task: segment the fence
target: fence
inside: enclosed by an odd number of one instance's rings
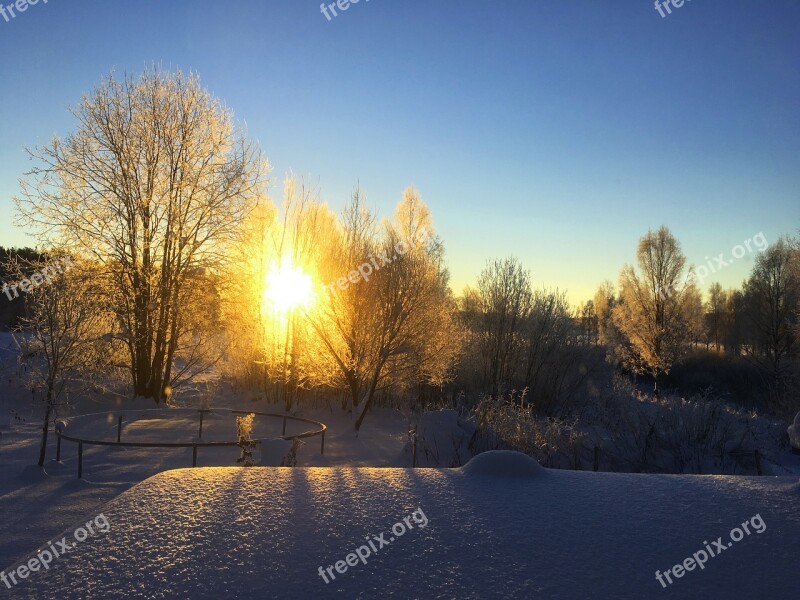
[[[239,441],[202,441],[204,418],[207,413],[220,413],[233,415],[243,415],[252,414],[262,417],[282,419],[282,436],[256,439],[251,440],[257,444],[268,441],[279,440],[293,440],[321,436],[320,453],[324,454],[325,433],[328,427],[320,422],[290,415],[252,411],[240,411],[225,409],[154,409],[137,411],[116,411],[112,413],[92,413],[58,421],[55,428],[57,439],[57,453],[56,460],[60,462],[62,439],[78,444],[78,479],[83,477],[83,454],[84,446],[106,446],[152,448],[192,448],[192,467],[196,467],[198,447],[231,447],[239,445]],[[157,412],[174,418],[181,414],[199,414],[199,419],[197,440],[184,442],[149,442],[121,441],[125,414],[137,414],[155,418]],[[111,415],[117,415],[116,426],[116,440],[90,439],[68,434],[67,429],[85,421],[90,423],[102,418],[106,419]],[[297,434],[286,435],[287,421],[307,423],[317,426],[317,429],[305,431]],[[127,422],[134,422],[140,419],[134,419]]]

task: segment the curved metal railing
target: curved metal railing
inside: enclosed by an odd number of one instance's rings
[[[253,443],[260,444],[267,441],[281,440],[293,440],[321,436],[321,454],[324,454],[324,443],[327,426],[321,422],[285,414],[211,408],[213,409],[161,409],[127,410],[85,414],[56,421],[55,431],[57,438],[57,453],[56,460],[60,461],[62,439],[78,443],[78,478],[82,478],[83,468],[83,445],[152,448],[193,448],[192,466],[197,467],[197,449],[201,447],[230,447],[239,445],[239,441],[202,441],[204,418],[207,413],[227,413],[233,415],[244,415],[253,414],[257,416],[282,419],[282,435],[276,437],[254,438]],[[122,436],[124,421],[123,416],[127,413],[143,414],[147,417],[153,416],[157,413],[171,417],[178,417],[180,412],[185,415],[199,414],[199,425],[197,440],[181,442],[164,442],[122,441]],[[68,428],[84,422],[91,423],[111,415],[117,415],[116,430],[116,439],[91,439],[68,434]],[[286,436],[287,421],[309,423],[318,428]],[[127,422],[135,422],[142,419],[138,418]]]

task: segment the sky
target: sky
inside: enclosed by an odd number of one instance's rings
[[[634,262],[638,238],[664,224],[671,229],[691,264],[716,266],[703,287],[716,280],[726,287],[739,286],[751,269],[758,247],[733,260],[732,249],[759,234],[769,242],[800,229],[800,4],[794,0],[690,0],[662,18],[651,0],[459,0],[363,0],[327,19],[316,0],[159,1],[42,0],[0,25],[0,246],[34,245],[24,230],[14,226],[13,196],[19,192],[18,178],[32,165],[24,150],[75,130],[77,124],[67,110],[111,72],[137,74],[152,65],[198,72],[203,84],[232,109],[271,161],[272,196],[279,201],[285,173],[308,176],[331,207],[339,212],[358,183],[379,216],[390,217],[406,186],[415,185],[432,212],[436,231],[444,241],[455,293],[473,283],[488,259],[516,256],[530,272],[535,286],[558,287],[576,304],[590,298],[602,280],[617,280],[622,265]]]

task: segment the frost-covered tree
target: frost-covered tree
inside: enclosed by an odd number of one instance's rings
[[[447,379],[459,348],[460,333],[454,321],[455,306],[448,287],[448,273],[444,265],[442,243],[435,237],[430,213],[416,191],[408,188],[396,209],[394,219],[378,229],[372,216],[363,206],[363,197],[357,189],[345,213],[342,224],[322,271],[326,281],[350,281],[346,284],[329,287],[317,310],[309,311],[308,317],[321,342],[319,349],[335,366],[328,382],[333,387],[347,391],[353,408],[355,429],[359,430],[379,390],[391,388],[398,390],[420,383],[440,384]]]
[[[600,286],[596,292],[593,300],[595,312],[597,317],[598,336],[600,344],[611,344],[616,340],[617,334],[613,324],[612,315],[613,309],[616,303],[616,295],[614,283],[605,280]]]
[[[136,77],[117,78],[113,73],[71,109],[77,128],[64,138],[29,152],[37,164],[22,181],[22,197],[17,199],[22,224],[34,227],[43,245],[63,247],[100,265],[109,286],[110,306],[116,310],[129,356],[129,369],[135,394],[163,401],[178,378],[174,368],[179,355],[195,357],[208,339],[187,312],[192,309],[188,287],[217,270],[240,223],[262,191],[266,166],[258,150],[234,124],[232,112],[201,86],[197,76],[153,70]]]
[[[625,365],[635,371],[651,375],[654,381],[654,392],[658,396],[660,380],[685,353],[688,348],[688,343],[696,334],[698,323],[702,318],[700,296],[692,278],[687,274],[685,258],[676,239],[665,226],[654,232],[650,231],[640,239],[637,251],[638,271],[632,266],[624,266],[620,276],[620,300],[613,310],[613,325],[624,335],[624,341],[617,349]]]
[[[269,197],[264,196],[242,225],[237,242],[229,255],[228,278],[230,282],[230,299],[225,305],[225,326],[230,338],[229,363],[238,378],[242,378],[253,387],[262,387],[268,399],[283,401],[286,412],[294,409],[299,390],[316,386],[328,381],[332,367],[330,358],[318,350],[319,341],[305,313],[319,310],[322,300],[322,282],[327,277],[322,268],[335,247],[339,226],[335,214],[319,200],[315,191],[303,180],[290,176],[285,179],[282,207],[278,208]],[[318,284],[307,299],[310,306],[294,307],[288,310],[274,305],[269,293],[271,275],[282,269],[289,269],[313,282]]]
[[[41,262],[24,264],[14,261],[10,269],[20,281],[29,273],[34,284],[38,275],[39,283],[30,287],[26,295],[27,309],[15,336],[21,349],[20,358],[27,363],[28,385],[44,392],[44,405],[41,440],[39,448],[38,466],[44,464],[50,425],[56,419],[68,392],[79,392],[100,383],[100,375],[107,380],[114,367],[114,316],[105,307],[103,286],[98,271],[85,263],[74,264],[71,257],[56,253]]]

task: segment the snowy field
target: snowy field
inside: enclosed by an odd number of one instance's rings
[[[191,469],[191,449],[86,447],[83,478],[77,479],[77,445],[64,441],[61,462],[55,462],[55,435],[50,436],[45,469],[35,467],[41,426],[39,412],[21,381],[10,338],[0,337],[0,514],[0,568],[11,573],[63,538],[74,543],[76,527],[109,523],[107,532],[95,532],[65,555],[9,588],[0,582],[0,598],[303,598],[307,597],[508,598],[789,598],[795,596],[800,538],[800,486],[797,476],[757,477],[641,475],[546,470],[531,461],[501,453],[483,454],[461,469],[411,469],[407,414],[383,408],[371,412],[357,437],[350,417],[335,407],[302,410],[298,415],[326,423],[325,455],[320,454],[320,438],[305,439],[297,454],[297,468],[233,468],[238,448],[199,449],[197,469]],[[101,417],[82,423],[79,433],[104,440],[116,436],[115,411],[153,409],[152,401],[81,397],[72,402],[71,414],[100,413]],[[457,419],[452,411],[429,413],[420,428],[427,449],[417,457],[424,464],[432,447],[440,464],[470,459],[466,446],[453,447]],[[197,418],[175,410],[177,417],[140,419],[124,425],[124,439],[140,441],[192,441],[197,433]],[[662,586],[655,575],[669,570],[757,515],[766,528],[760,533],[753,530],[717,557]],[[215,407],[281,413],[282,409],[222,387],[214,390]],[[406,533],[354,564],[356,551],[405,520]],[[233,421],[211,416],[204,426],[204,439],[233,439]],[[280,421],[256,423],[256,436],[280,435]],[[262,465],[278,465],[289,444],[282,442],[278,452],[257,457]],[[185,406],[199,406],[203,395],[185,400]],[[796,469],[790,458],[778,472]],[[287,432],[307,430],[307,425],[295,424]],[[424,514],[424,526],[411,516]]]
[[[56,462],[56,437],[51,431],[44,470],[36,466],[41,432],[41,411],[31,398],[30,390],[23,387],[16,362],[16,350],[9,334],[0,333],[0,496],[0,569],[10,565],[61,531],[95,514],[105,503],[136,484],[163,471],[192,466],[192,449],[85,447],[83,479],[77,480],[77,445],[63,441],[61,462]],[[340,411],[320,408],[300,415],[324,422],[328,427],[325,442],[325,454],[321,456],[318,436],[303,442],[297,457],[297,466],[323,466],[336,465],[390,467],[410,466],[411,457],[407,445],[407,421],[398,411],[379,409],[373,412],[358,437],[352,433],[352,420]],[[155,406],[151,400],[128,399],[124,401],[107,398],[94,399],[82,397],[74,399],[70,414],[107,413],[110,418],[95,420],[98,429],[85,425],[79,432],[101,439],[113,438],[117,420],[111,417],[112,411],[151,409]],[[140,420],[124,429],[126,438],[138,441],[189,441],[198,434],[194,420],[180,419],[152,420],[145,431]],[[215,397],[216,405],[223,408],[282,413],[282,409],[227,390],[219,390]],[[239,452],[237,448],[201,448],[198,452],[198,466],[234,466]],[[215,425],[213,421],[203,426],[206,439],[235,439],[235,427],[232,421]],[[307,430],[305,425],[289,424],[287,434]],[[255,432],[280,434],[280,422],[273,422],[270,431]]]
[[[795,478],[607,474],[546,470],[522,454],[497,452],[482,454],[462,469],[284,468],[211,468],[168,471],[143,482],[101,507],[105,530],[77,544],[71,527],[61,534],[74,548],[12,590],[11,598],[416,598],[617,598],[796,598],[800,547],[800,485]],[[663,587],[654,574],[677,568],[694,555],[698,560]]]

